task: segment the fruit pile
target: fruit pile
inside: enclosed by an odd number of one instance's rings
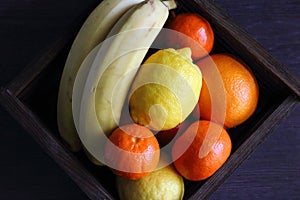
[[[116,185],[120,199],[182,199],[184,194],[184,179],[192,181],[204,180],[210,177],[223,165],[230,155],[232,146],[231,139],[227,131],[245,122],[254,112],[257,105],[259,93],[258,85],[254,76],[248,67],[241,61],[232,55],[216,53],[212,53],[214,46],[214,32],[209,22],[197,13],[181,13],[177,15],[170,15],[170,11],[177,6],[174,0],[103,0],[87,18],[74,41],[66,61],[60,84],[57,108],[57,116],[59,131],[66,144],[75,152],[83,149],[87,156],[94,164],[105,167],[109,167],[116,176]]]

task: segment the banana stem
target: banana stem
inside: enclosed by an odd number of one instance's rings
[[[175,1],[176,0],[163,0],[162,2],[169,10],[174,9],[178,6],[177,5]]]

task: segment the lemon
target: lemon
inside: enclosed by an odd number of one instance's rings
[[[129,102],[130,115],[134,122],[148,127],[154,130],[167,130],[173,128],[186,119],[187,117],[193,110],[198,101],[202,84],[202,75],[199,68],[193,64],[191,57],[191,51],[189,47],[177,50],[173,49],[166,49],[160,50],[150,56],[142,65],[133,83],[130,95]]]
[[[152,172],[147,176],[143,178],[136,180],[131,180],[118,176],[117,177],[116,182],[119,196],[121,200],[178,200],[183,199],[184,191],[184,184],[183,179],[174,169],[172,165],[167,165],[167,166]]]

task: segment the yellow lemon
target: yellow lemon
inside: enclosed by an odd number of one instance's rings
[[[187,118],[187,117],[193,110],[198,101],[202,84],[202,75],[200,70],[197,66],[193,64],[191,57],[191,51],[189,47],[177,50],[173,49],[166,49],[160,50],[153,54],[143,63],[133,83],[129,99],[129,108],[131,117],[134,122],[148,127],[154,130],[167,130],[173,128]]]
[[[116,183],[118,191],[119,196],[121,200],[147,200],[151,199],[156,200],[179,200],[183,199],[184,191],[184,184],[183,179],[174,169],[171,164],[167,166],[152,172],[147,176],[143,178],[136,180],[131,180],[118,176],[117,175]]]

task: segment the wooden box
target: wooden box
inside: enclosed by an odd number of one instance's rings
[[[232,154],[223,166],[211,177],[204,181],[195,182],[185,181],[185,194],[184,199],[205,199],[220,186],[224,181],[255,149],[279,123],[283,119],[290,113],[299,101],[300,97],[300,82],[289,71],[243,30],[234,23],[226,14],[210,1],[199,1],[195,0],[183,1],[179,2],[177,12],[195,12],[205,17],[211,24],[215,33],[216,43],[214,52],[225,52],[233,54],[242,60],[252,69],[259,83],[260,95],[258,107],[253,116],[245,123],[229,131],[233,144]],[[11,114],[28,132],[66,173],[70,176],[87,195],[90,199],[118,199],[113,180],[114,176],[107,167],[96,167],[87,159],[83,152],[72,153],[62,141],[58,132],[56,121],[56,107],[58,88],[65,60],[73,40],[86,16],[86,12],[80,19],[46,51],[29,65],[24,72],[19,75],[6,87],[1,88],[1,103]]]

